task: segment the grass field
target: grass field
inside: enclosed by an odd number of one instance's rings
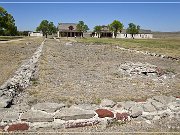
[[[21,36],[0,36],[0,41],[8,41],[11,40],[24,38]]]
[[[180,57],[180,38],[176,38],[158,39],[121,39],[103,38],[85,38],[83,39],[77,39],[78,42],[90,43],[103,44],[117,45],[125,48],[129,48],[139,50],[148,51],[153,52],[170,56],[176,57]]]

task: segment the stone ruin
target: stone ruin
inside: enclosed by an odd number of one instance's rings
[[[98,124],[105,127],[115,122],[125,123],[134,119],[138,121],[144,121],[151,124],[155,121],[165,117],[176,120],[175,123],[168,123],[172,128],[172,125],[175,129],[179,129],[180,105],[180,97],[169,97],[161,95],[159,96],[155,96],[146,100],[129,101],[115,102],[111,100],[107,99],[103,99],[99,105],[91,104],[82,104],[67,106],[63,103],[49,103],[51,102],[40,103],[30,106],[24,103],[7,107],[7,102],[14,100],[14,97],[18,94],[16,90],[24,89],[30,85],[30,80],[33,76],[35,70],[36,72],[36,65],[39,58],[41,54],[44,42],[43,42],[31,59],[27,63],[23,64],[13,77],[8,80],[4,85],[0,87],[0,132],[7,132],[26,131],[36,131],[43,128],[46,131],[52,129],[54,130],[68,128],[72,128],[89,126],[93,126]],[[128,62],[121,65],[119,69],[122,72],[130,75],[153,76],[157,77],[168,76],[169,73],[162,69],[157,67],[157,66],[146,63],[147,64],[137,63]],[[5,96],[8,97],[7,100],[3,100]]]
[[[166,78],[170,78],[174,77],[174,74],[172,72],[168,72],[167,70],[160,68],[154,65],[152,65],[148,63],[144,63],[144,64],[139,62],[135,63],[131,62],[127,62],[125,63],[121,65],[120,65],[119,69],[123,74],[127,74],[131,76],[136,75],[142,76],[153,77],[159,78],[160,77],[166,79]]]

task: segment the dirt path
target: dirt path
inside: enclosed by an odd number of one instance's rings
[[[40,62],[40,72],[39,81],[34,85],[29,88],[30,95],[29,100],[42,102],[46,101],[61,102],[65,102],[69,104],[78,103],[99,103],[103,98],[107,98],[116,101],[139,99],[142,99],[156,95],[168,95],[179,96],[180,94],[179,87],[180,89],[180,83],[178,75],[172,79],[166,79],[162,81],[156,80],[146,77],[131,77],[123,75],[119,70],[119,66],[124,63],[128,61],[145,63],[146,62],[157,66],[164,69],[171,70],[177,74],[180,73],[180,64],[176,62],[170,60],[157,58],[158,57],[145,56],[141,54],[130,53],[125,51],[119,50],[109,45],[87,45],[79,43],[67,43],[63,41],[58,42],[52,39],[48,39],[45,44],[42,56]]]

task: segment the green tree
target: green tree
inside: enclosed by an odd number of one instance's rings
[[[114,20],[109,26],[111,31],[115,32],[114,33],[115,39],[117,37],[117,33],[122,31],[123,27],[124,27],[122,23],[120,21],[116,20]]]
[[[90,29],[88,27],[83,21],[79,21],[79,22],[76,27],[79,32],[80,32],[82,37],[83,37],[83,32],[88,32],[86,31]]]
[[[56,33],[57,30],[54,24],[52,23],[54,22],[50,22],[46,20],[43,20],[40,24],[36,29],[36,31],[42,31],[43,35],[46,36],[46,39],[48,34],[51,35],[55,33]]]
[[[128,24],[129,26],[126,31],[127,33],[131,34],[133,39],[134,39],[134,34],[138,34],[140,29],[140,26],[138,24],[137,27],[134,23],[130,23]]]
[[[94,33],[95,31],[98,35],[98,38],[100,38],[100,36],[102,28],[101,26],[95,26],[94,29]]]
[[[4,8],[0,7],[0,35],[6,35],[13,36],[17,34],[17,27],[15,25],[15,21],[12,15],[7,12]]]

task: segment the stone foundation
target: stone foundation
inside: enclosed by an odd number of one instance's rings
[[[159,96],[155,96],[144,101],[140,102],[130,101],[118,102],[116,103],[112,101],[106,99],[102,100],[100,105],[91,104],[85,105],[73,105],[70,107],[65,106],[62,102],[61,104],[55,103],[39,103],[34,105],[22,112],[18,109],[6,108],[0,111],[2,115],[0,117],[0,127],[2,131],[22,131],[26,130],[31,131],[35,131],[42,128],[46,131],[51,129],[74,128],[80,127],[91,126],[99,124],[105,127],[113,122],[127,123],[128,121],[135,120],[144,121],[148,123],[153,123],[153,121],[158,120],[162,118],[167,117],[170,119],[175,119],[179,120],[180,116],[180,99],[175,97]],[[114,104],[114,106],[110,106],[110,102]],[[89,109],[84,108],[84,106],[88,106]],[[175,127],[178,128],[180,127]]]

